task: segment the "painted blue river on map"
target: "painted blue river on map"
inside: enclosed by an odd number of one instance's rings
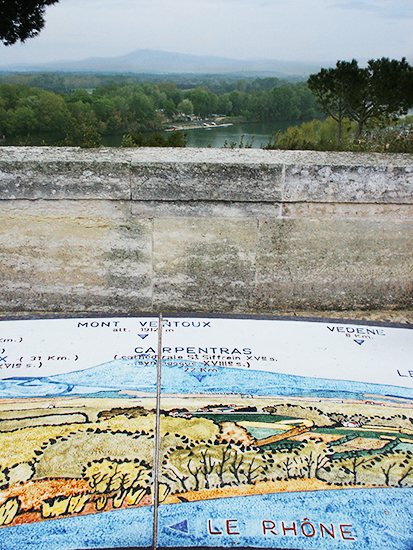
[[[261,495],[220,499],[198,502],[161,505],[159,509],[159,522],[158,547],[238,547],[242,546],[307,550],[325,548],[336,550],[411,550],[413,546],[413,489],[390,489],[356,489]],[[66,550],[99,548],[146,547],[152,543],[153,507],[138,508],[49,521],[0,529],[0,548],[18,550]]]

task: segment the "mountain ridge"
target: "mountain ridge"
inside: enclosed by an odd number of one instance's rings
[[[413,398],[413,390],[407,387],[321,378],[306,377],[273,372],[222,367],[216,367],[210,372],[204,372],[203,364],[194,362],[191,368],[187,368],[188,362],[164,361],[162,367],[162,393],[182,393],[225,394],[273,396],[305,396],[334,397],[346,399],[364,399],[363,394],[372,394]],[[131,390],[155,393],[157,380],[155,360],[146,361],[130,361],[116,360],[82,370],[41,378],[9,378],[0,381],[0,397],[33,397],[37,395],[71,395],[109,391]]]
[[[248,76],[305,77],[321,68],[322,64],[316,63],[294,62],[266,59],[241,60],[219,56],[205,56],[172,52],[161,50],[142,49],[119,56],[111,57],[93,57],[75,61],[59,61],[36,64],[30,63],[24,63],[13,65],[0,65],[0,70],[11,70],[54,72],[129,73],[160,74],[236,74]]]

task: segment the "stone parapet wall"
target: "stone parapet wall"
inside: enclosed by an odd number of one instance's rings
[[[1,147],[0,152],[0,276],[1,280],[0,309],[4,312],[78,312],[130,313],[140,311],[169,311],[265,313],[300,310],[327,311],[339,310],[406,309],[413,308],[413,156],[395,155],[248,150],[180,149],[123,149],[25,148]]]

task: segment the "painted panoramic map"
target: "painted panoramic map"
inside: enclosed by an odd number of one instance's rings
[[[186,317],[164,317],[160,336],[158,317],[140,317],[2,320],[0,326],[0,548],[50,550],[152,547],[239,547],[297,549],[413,549],[413,330],[408,326],[362,324],[358,322],[256,318]]]

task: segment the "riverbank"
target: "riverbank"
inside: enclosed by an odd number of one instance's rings
[[[198,120],[182,121],[172,124],[168,124],[164,129],[166,131],[182,130],[203,129],[209,129],[223,127],[227,127],[231,126],[235,123],[246,122],[243,117],[236,117],[236,119],[231,118],[227,117],[214,117],[214,119],[209,118],[205,119]]]
[[[165,131],[189,130],[192,129],[209,129],[221,127],[228,127],[233,125],[233,123],[223,123],[207,122],[203,122],[205,123],[201,123],[197,124],[191,123],[187,125],[183,124],[169,127],[171,128],[166,128]]]

